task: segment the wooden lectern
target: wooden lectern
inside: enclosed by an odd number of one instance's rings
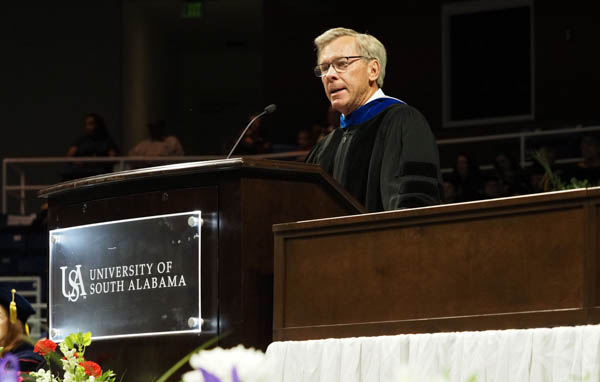
[[[280,341],[454,331],[546,327],[550,326],[600,324],[600,188],[591,188],[363,215],[275,225],[275,262],[274,339]]]
[[[160,375],[184,355],[213,337],[228,332],[219,342],[220,346],[227,347],[239,344],[265,349],[272,339],[273,296],[273,224],[361,213],[365,210],[345,192],[318,166],[299,163],[249,159],[231,159],[171,165],[109,174],[62,183],[43,190],[39,194],[49,200],[49,230],[132,218],[200,210],[203,217],[201,248],[201,303],[204,322],[202,334],[181,334],[97,340],[85,355],[120,374],[127,369],[125,381],[150,381]]]

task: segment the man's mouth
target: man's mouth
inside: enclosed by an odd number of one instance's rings
[[[336,94],[340,93],[342,91],[346,89],[344,88],[337,88],[339,89],[335,89],[331,91],[330,90],[330,95],[333,96]]]

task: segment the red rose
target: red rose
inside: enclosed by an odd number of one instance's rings
[[[48,339],[43,339],[45,340],[40,340],[35,344],[34,348],[34,352],[44,356],[49,354],[55,352],[57,345],[56,343]]]
[[[102,375],[102,371],[100,365],[92,361],[85,361],[81,363],[83,367],[86,374],[95,377],[99,377]]]

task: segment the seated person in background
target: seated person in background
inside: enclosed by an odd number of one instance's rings
[[[150,137],[141,141],[129,151],[129,156],[146,156],[150,157],[167,156],[183,156],[184,152],[183,148],[179,140],[174,135],[168,134],[166,124],[163,120],[156,123],[149,123],[147,127]],[[146,165],[152,165],[152,163],[146,163]]]
[[[96,114],[88,114],[84,120],[84,124],[85,134],[76,140],[69,148],[67,152],[67,156],[72,157],[97,157],[116,156],[118,150],[116,145],[110,136],[107,129],[103,118]],[[112,172],[113,167],[113,163],[89,162],[77,162],[69,165],[63,175],[63,179],[66,180]]]
[[[478,200],[482,199],[482,191],[483,185],[479,170],[479,166],[468,156],[465,154],[459,154],[456,158],[455,166],[454,166],[453,171],[447,178],[456,186],[456,202],[462,202]]]
[[[116,156],[117,152],[117,148],[116,145],[110,136],[107,129],[103,118],[96,114],[90,114],[85,117],[84,123],[85,134],[76,140],[68,149],[67,156],[71,157],[98,156]]]
[[[595,136],[587,135],[582,137],[580,144],[580,149],[582,157],[582,161],[578,162],[578,167],[583,168],[600,168],[600,149],[598,140]]]
[[[21,371],[35,371],[42,366],[45,362],[44,358],[40,355],[33,352],[34,347],[30,343],[28,339],[27,319],[36,312],[29,302],[23,297],[6,288],[0,288],[0,345],[3,349],[0,354],[0,358],[9,353],[13,354],[19,361],[19,366]],[[10,304],[14,301],[16,308],[16,314],[11,314]]]
[[[544,168],[538,163],[535,163],[528,167],[526,171],[528,175],[528,186],[531,193],[537,193],[546,192],[546,173]]]
[[[600,180],[600,143],[597,137],[590,135],[585,135],[581,138],[580,145],[580,150],[582,158],[576,165],[568,169],[569,176],[573,177],[581,181],[586,180],[590,181],[590,185],[597,185]]]
[[[443,204],[451,204],[456,202],[456,188],[454,184],[450,180],[446,179],[448,177],[444,177],[443,184],[444,191],[444,195]]]
[[[317,65],[314,69],[315,75],[320,78],[326,95],[334,109],[340,113],[340,126],[320,141],[308,155],[307,162],[318,164],[335,179],[352,195],[370,211],[377,211],[426,206],[441,203],[443,189],[436,141],[426,120],[418,110],[402,101],[385,95],[382,90],[387,59],[385,47],[375,37],[344,28],[333,28],[317,37],[314,42],[317,49]]]
[[[490,199],[499,198],[503,196],[502,192],[502,188],[500,182],[496,176],[489,175],[489,176],[483,178],[483,189],[482,187],[483,198]]]
[[[321,129],[320,134],[316,138],[316,142],[319,142],[329,134],[340,126],[340,119],[341,113],[333,108],[330,104],[327,111],[327,127]]]
[[[300,130],[297,135],[296,142],[297,147],[298,151],[303,150],[307,151],[311,149],[315,144],[312,133],[312,129],[310,130],[305,128]],[[307,155],[303,155],[296,158],[296,160],[300,161],[304,161]]]
[[[255,155],[269,153],[273,152],[273,147],[272,143],[265,139],[263,135],[264,133],[262,123],[263,119],[259,118],[250,126],[234,152],[234,156],[249,155]],[[236,135],[235,140],[231,142],[231,145],[224,151],[228,152],[240,135],[243,129],[241,129]],[[249,115],[248,122],[252,121],[260,113],[256,113]]]
[[[30,226],[33,231],[47,233],[48,229],[48,203],[46,202],[42,204],[35,218],[32,222]]]
[[[529,188],[527,184],[527,180],[522,170],[512,158],[508,154],[501,152],[496,155],[494,163],[495,174],[499,183],[501,195],[499,196],[511,196],[527,194],[529,192]]]

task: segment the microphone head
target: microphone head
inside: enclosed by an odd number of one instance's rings
[[[270,114],[276,111],[276,106],[275,104],[271,104],[267,106],[266,106],[264,110],[267,114]]]

